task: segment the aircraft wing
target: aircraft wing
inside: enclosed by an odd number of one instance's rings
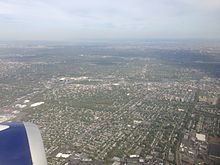
[[[6,123],[1,123],[0,126],[0,165],[47,165],[47,163],[44,148],[43,143],[40,132],[37,126],[31,123],[25,123],[10,122]]]

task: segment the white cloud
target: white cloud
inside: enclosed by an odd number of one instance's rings
[[[16,9],[17,11],[17,6],[10,3],[2,2],[0,0],[0,14],[11,14],[15,13]]]
[[[196,8],[199,8],[203,10],[207,10],[211,11],[215,10],[220,9],[220,1],[218,0],[180,0],[183,2]]]

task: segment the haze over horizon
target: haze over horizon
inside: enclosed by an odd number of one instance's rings
[[[40,0],[36,1],[30,0],[0,0],[0,32],[1,40],[40,40],[63,41],[113,39],[156,39],[161,38],[182,39],[191,38],[216,39],[220,39],[220,0],[215,0],[163,0],[152,1],[140,0],[85,0],[77,1],[65,0],[61,1],[55,0]]]

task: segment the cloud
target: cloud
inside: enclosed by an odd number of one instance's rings
[[[218,0],[180,0],[181,2],[186,4],[195,8],[200,9],[204,11],[205,10],[210,11],[219,10],[220,8],[220,1]]]
[[[15,13],[15,12],[17,8],[16,6],[10,3],[2,2],[0,0],[0,15],[12,14]]]

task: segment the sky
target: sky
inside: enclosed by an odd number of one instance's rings
[[[0,40],[40,40],[63,41],[91,40],[114,39],[112,40],[123,39],[209,39],[220,39],[220,0],[0,0]]]

